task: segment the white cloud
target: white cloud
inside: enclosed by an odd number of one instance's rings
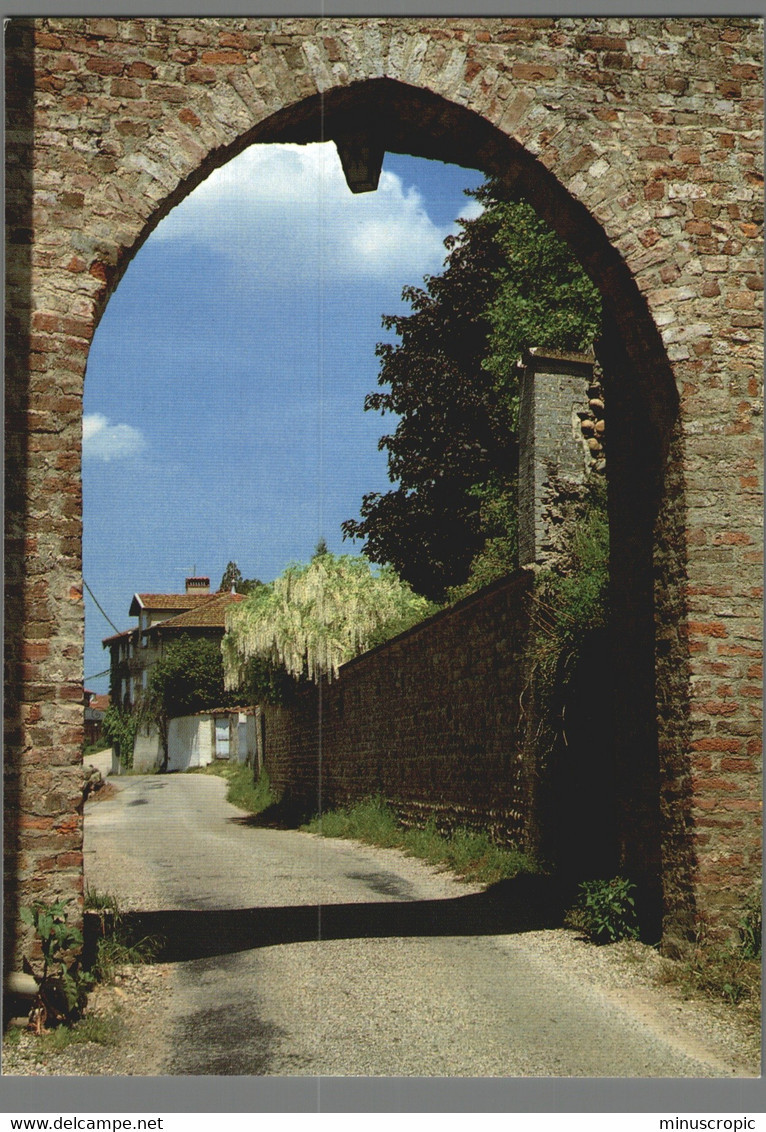
[[[476,200],[471,200],[464,205],[459,214],[459,219],[466,220],[472,220],[477,218],[484,212],[484,205]]]
[[[284,281],[299,274],[303,278],[312,273],[346,277],[390,276],[415,277],[441,269],[445,252],[443,241],[455,226],[437,227],[429,217],[422,197],[415,187],[405,190],[400,177],[384,169],[377,192],[355,195],[348,190],[334,143],[306,145],[255,145],[216,171],[159,224],[153,239],[188,242],[227,257],[251,276],[264,270]]]
[[[98,413],[83,415],[83,456],[108,462],[114,459],[122,459],[139,454],[145,447],[145,439],[139,430],[127,424],[110,424],[108,418]]]

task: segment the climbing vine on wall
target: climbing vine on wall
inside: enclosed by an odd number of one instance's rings
[[[578,521],[573,526],[568,551],[556,569],[544,570],[538,574],[531,599],[530,618],[532,627],[528,681],[524,696],[528,724],[527,746],[537,779],[535,787],[538,831],[551,828],[551,816],[545,809],[552,804],[550,791],[554,788],[554,765],[569,744],[567,708],[572,704],[573,689],[579,686],[586,655],[592,655],[594,642],[603,649],[607,647],[605,631],[609,623],[609,532],[606,508],[606,486],[601,477],[594,477],[583,500]]]

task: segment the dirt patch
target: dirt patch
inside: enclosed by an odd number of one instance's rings
[[[110,782],[105,782],[98,788],[88,794],[87,802],[101,802],[111,800],[116,796],[118,792],[114,786]]]
[[[167,966],[146,967],[125,968],[117,975],[113,984],[98,986],[89,997],[86,1019],[100,1023],[101,1041],[74,1041],[61,1050],[53,1048],[51,1036],[38,1037],[25,1029],[5,1035],[3,1045],[2,1076],[156,1076],[162,1074],[167,1055],[165,1035],[168,1031],[167,1018],[172,999],[172,970]]]

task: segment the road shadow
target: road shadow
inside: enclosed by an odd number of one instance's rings
[[[120,918],[120,933],[131,945],[150,935],[158,941],[153,962],[170,962],[194,960],[282,944],[321,940],[367,938],[505,935],[561,925],[562,901],[556,884],[547,878],[521,876],[494,884],[481,893],[440,900],[263,907],[223,910],[167,910],[125,913]],[[100,917],[89,913],[86,917],[86,954],[93,950],[102,926]]]
[[[266,828],[289,830],[296,830],[311,819],[317,810],[287,798],[273,803],[257,813],[240,814],[228,818],[229,823],[243,827]]]

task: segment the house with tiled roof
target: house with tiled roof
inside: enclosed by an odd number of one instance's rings
[[[196,604],[193,608],[171,617],[155,621],[146,631],[147,638],[151,641],[160,641],[168,639],[175,634],[183,633],[192,636],[223,636],[226,623],[226,614],[232,605],[245,600],[245,595],[237,593],[217,593]]]
[[[149,675],[153,667],[162,656],[166,645],[182,636],[220,641],[225,633],[227,609],[245,599],[245,595],[232,592],[210,592],[209,576],[187,577],[184,594],[150,593],[134,593],[128,615],[138,618],[138,626],[104,639],[102,643],[110,652],[111,687],[115,702],[127,710],[133,709],[148,686]],[[134,768],[149,769],[157,764],[161,754],[159,736],[154,728],[139,728],[134,751]],[[221,738],[224,722],[217,723],[219,737],[217,751],[228,751]],[[227,716],[225,726],[229,728],[228,711],[219,713]],[[217,722],[211,717],[214,734]]]

